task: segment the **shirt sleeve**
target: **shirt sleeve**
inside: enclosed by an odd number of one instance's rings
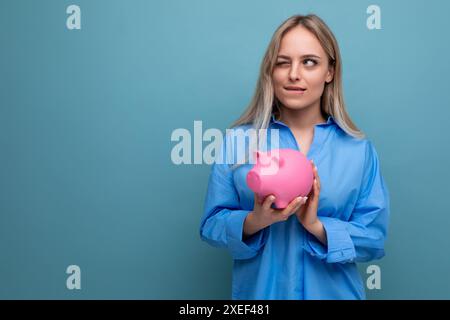
[[[256,256],[267,240],[269,228],[265,228],[243,240],[243,226],[245,219],[251,210],[243,210],[239,204],[239,196],[234,184],[231,165],[218,163],[217,162],[212,165],[211,173],[209,179],[204,208],[204,213],[200,225],[200,236],[202,240],[216,247],[223,247],[228,249],[234,259],[249,259]]]
[[[375,149],[372,144],[368,140],[366,147],[364,170],[359,197],[350,216],[349,222],[333,217],[318,217],[324,227],[327,237],[327,246],[323,245],[314,235],[307,233],[304,249],[312,255],[329,263],[365,262],[381,258],[385,255],[384,248],[385,239],[386,239],[390,209],[389,192],[382,176],[378,156]]]

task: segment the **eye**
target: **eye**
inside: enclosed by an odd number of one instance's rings
[[[315,66],[317,63],[318,62],[312,59],[306,59],[302,62],[307,66]],[[311,63],[306,63],[309,62]]]
[[[286,65],[290,63],[286,61],[281,61],[276,63],[277,67],[279,65]]]

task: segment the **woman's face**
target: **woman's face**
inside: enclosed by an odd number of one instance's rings
[[[324,90],[325,82],[331,82],[333,75],[333,70],[329,68],[328,57],[317,39],[312,33],[302,26],[297,26],[286,33],[281,40],[280,47],[272,76],[275,95],[282,104],[284,106],[290,109],[302,109],[320,103],[320,98]]]

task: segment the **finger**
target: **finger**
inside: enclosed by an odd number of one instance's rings
[[[296,212],[303,206],[306,205],[307,199],[309,198],[305,197],[300,197],[300,200],[298,204],[294,207],[293,211]]]
[[[304,197],[303,200],[304,200],[302,204],[302,205],[306,205],[307,201],[308,201],[309,197]]]
[[[318,183],[317,179],[314,179],[313,188],[314,191],[313,196],[314,200],[318,199],[320,191],[318,184]]]
[[[317,168],[314,163],[312,159],[311,162],[311,163],[313,171],[314,177],[316,177],[317,173]]]
[[[311,162],[313,166],[313,171],[315,179],[317,179],[317,181],[319,189],[320,189],[320,178],[318,172],[317,165],[316,167],[313,161],[314,160],[311,160]]]
[[[259,205],[261,204],[261,200],[257,193],[254,193],[254,201],[255,205]]]
[[[275,197],[274,195],[270,195],[266,197],[262,206],[264,210],[268,210],[272,208],[271,207],[272,203],[275,201]]]
[[[301,197],[302,201],[301,199],[300,203],[295,210],[295,212],[297,215],[301,215],[305,212],[305,208],[308,204],[307,203],[308,197]]]
[[[315,177],[317,184],[319,190],[320,188],[320,178],[317,171],[317,168],[315,168],[315,175],[316,179]]]
[[[294,212],[299,208],[297,208],[302,202],[302,201],[301,197],[298,197],[291,201],[286,208],[282,210],[281,214],[290,216],[289,215]]]
[[[280,219],[285,221],[292,215],[297,213],[300,208],[304,203],[304,199],[301,197],[299,197],[295,199],[284,209],[279,214]]]

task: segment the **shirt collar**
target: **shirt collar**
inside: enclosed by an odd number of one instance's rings
[[[316,125],[319,126],[327,126],[335,124],[337,125],[336,121],[334,119],[331,115],[329,115],[326,123],[320,123]],[[277,123],[281,125],[288,126],[285,123],[275,119],[275,116],[272,112],[270,123]]]

